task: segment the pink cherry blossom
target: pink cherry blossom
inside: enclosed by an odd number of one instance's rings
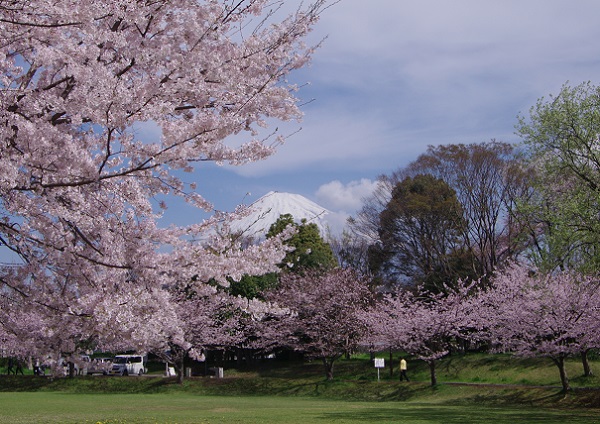
[[[367,326],[363,316],[369,309],[373,301],[373,297],[366,281],[349,269],[335,269],[322,274],[317,271],[308,271],[298,274],[288,274],[282,276],[281,287],[266,296],[278,305],[289,309],[291,314],[270,325],[276,328],[279,335],[279,345],[302,353],[305,357],[320,359],[323,363],[327,379],[333,379],[333,363],[344,354],[349,354],[356,350],[366,334]]]
[[[431,385],[437,385],[436,367],[436,361],[449,354],[455,347],[458,339],[467,335],[471,328],[473,316],[468,305],[469,292],[474,285],[460,283],[453,289],[447,287],[445,293],[436,294],[423,291],[415,293],[401,288],[393,293],[386,294],[374,310],[367,314],[371,330],[370,345],[381,348],[390,348],[405,352],[414,357],[426,361],[430,368]]]
[[[562,386],[565,391],[570,389],[569,381],[564,365],[565,359],[599,346],[598,317],[600,297],[598,281],[594,278],[567,272],[544,274],[524,265],[513,265],[495,277],[491,288],[479,296],[480,303],[478,324],[481,335],[487,335],[491,344],[499,350],[513,352],[517,355],[527,357],[549,357],[559,369]]]
[[[278,21],[282,1],[246,0],[237,2],[184,0],[134,1],[15,1],[0,6],[0,245],[22,259],[18,267],[0,268],[2,302],[0,337],[4,351],[21,356],[70,355],[93,346],[108,349],[162,349],[170,343],[190,350],[195,344],[182,321],[172,289],[185,282],[215,280],[225,285],[227,279],[273,271],[286,252],[279,236],[257,246],[245,247],[217,227],[225,230],[237,213],[220,215],[186,228],[160,228],[156,223],[171,196],[180,196],[199,208],[210,211],[213,205],[195,189],[202,186],[197,164],[206,161],[239,165],[270,157],[281,138],[259,137],[267,122],[300,119],[296,87],[288,84],[285,76],[308,63],[314,48],[303,43],[327,2],[317,0]],[[154,136],[140,137],[139,126],[155,127]],[[211,311],[210,301],[195,306]]]

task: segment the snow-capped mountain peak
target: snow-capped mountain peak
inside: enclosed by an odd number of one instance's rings
[[[265,236],[272,224],[283,214],[289,214],[293,216],[295,222],[300,223],[304,220],[308,223],[315,223],[319,228],[323,236],[327,231],[327,224],[324,218],[332,212],[323,207],[298,194],[286,193],[271,191],[250,205],[253,212],[249,215],[232,223],[231,227],[232,231],[236,232],[241,231],[250,236],[257,237]]]

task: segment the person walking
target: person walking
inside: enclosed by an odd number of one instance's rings
[[[400,371],[400,381],[402,381],[405,379],[406,381],[410,381],[407,375],[407,363],[405,359],[406,358],[401,358],[399,367]]]

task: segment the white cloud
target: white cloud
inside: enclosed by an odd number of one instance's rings
[[[328,107],[317,107],[306,111],[305,119],[299,124],[295,122],[281,123],[277,126],[281,135],[291,135],[283,145],[278,147],[276,153],[270,158],[241,167],[232,168],[233,171],[245,177],[258,177],[280,172],[300,172],[307,167],[314,166],[332,171],[345,170],[350,166],[356,171],[365,170],[371,175],[373,169],[378,167],[380,163],[378,152],[392,151],[386,144],[390,143],[385,122],[376,117],[359,119],[342,110],[337,114]],[[397,152],[402,146],[396,146],[392,149]]]
[[[320,186],[316,193],[316,197],[319,203],[330,210],[339,211],[343,211],[351,213],[359,209],[362,205],[364,198],[369,196],[375,188],[377,183],[369,179],[364,178],[359,181],[353,181],[344,185],[341,181],[335,180]]]
[[[479,0],[457,0],[450,2],[435,0],[404,1],[390,0],[343,0],[325,11],[311,38],[316,41],[328,35],[323,45],[315,54],[312,66],[291,75],[291,81],[304,85],[298,95],[305,101],[317,100],[304,106],[305,118],[301,124],[275,124],[286,135],[302,127],[271,159],[234,170],[241,176],[254,177],[286,172],[306,172],[310,168],[338,172],[343,168],[371,177],[388,172],[413,160],[430,145],[481,142],[496,139],[509,142],[519,141],[513,132],[517,114],[527,111],[538,98],[558,91],[567,79],[574,84],[596,78],[599,73],[600,44],[593,41],[600,37],[600,27],[595,20],[600,10],[600,2],[588,0],[573,2],[546,0],[483,2]]]

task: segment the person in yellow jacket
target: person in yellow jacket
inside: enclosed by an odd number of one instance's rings
[[[406,374],[407,370],[407,363],[405,359],[406,358],[401,358],[399,367],[400,371],[400,381],[403,381],[403,379],[406,379],[406,381],[410,381]]]

